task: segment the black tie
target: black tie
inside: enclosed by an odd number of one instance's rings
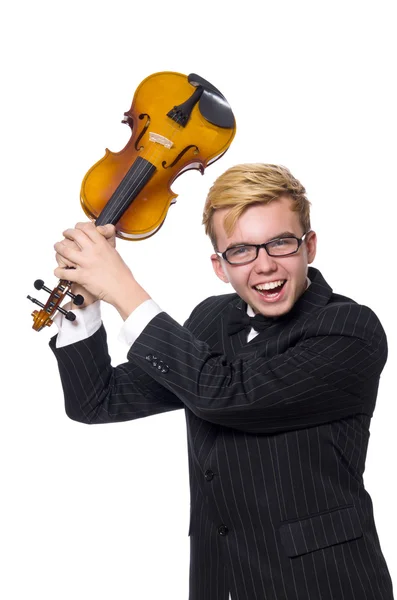
[[[260,314],[250,317],[247,315],[246,311],[235,307],[233,307],[229,316],[229,320],[227,326],[228,335],[232,335],[246,328],[254,328],[257,332],[262,331],[277,321],[277,317],[266,317]]]

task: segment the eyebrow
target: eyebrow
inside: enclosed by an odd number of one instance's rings
[[[264,242],[262,243],[266,243],[283,237],[299,237],[294,233],[290,231],[286,231],[279,233],[271,237]],[[231,244],[226,248],[229,249],[237,246],[250,245],[257,245],[252,242],[244,241],[245,242],[240,242]]]

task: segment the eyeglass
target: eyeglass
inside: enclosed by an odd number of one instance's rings
[[[256,245],[252,244],[248,245],[244,244],[234,246],[227,249],[222,253],[217,251],[216,253],[223,258],[230,264],[235,265],[243,265],[254,261],[258,256],[260,248],[264,248],[269,256],[278,257],[288,256],[296,253],[299,249],[310,230],[309,229],[300,239],[295,236],[280,237],[265,243]]]

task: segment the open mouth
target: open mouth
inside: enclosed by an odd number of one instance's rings
[[[264,299],[268,301],[276,301],[280,299],[284,292],[285,285],[287,280],[279,280],[268,284],[262,284],[254,287],[257,293]]]

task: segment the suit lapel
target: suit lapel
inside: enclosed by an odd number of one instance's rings
[[[246,342],[247,332],[246,330],[242,330],[233,335],[229,335],[227,331],[227,327],[230,317],[231,312],[234,307],[242,311],[246,310],[246,305],[240,297],[236,296],[232,300],[226,310],[222,313],[222,317],[219,321],[219,325],[220,329],[219,333],[223,348],[223,353],[231,360],[235,357],[238,352]]]

